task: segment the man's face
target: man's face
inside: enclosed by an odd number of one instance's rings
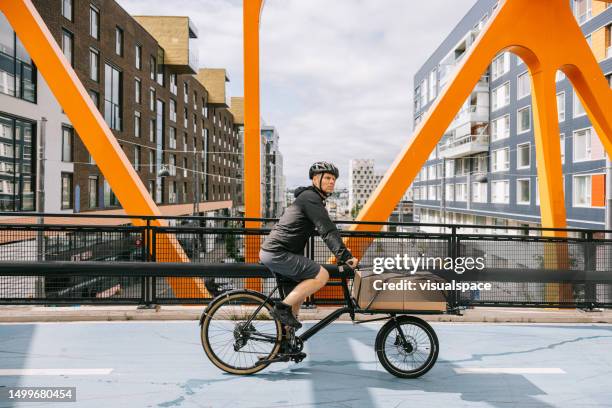
[[[313,177],[313,184],[321,189],[324,193],[330,194],[334,191],[336,178],[333,174],[327,173],[321,173],[323,174],[318,174]]]

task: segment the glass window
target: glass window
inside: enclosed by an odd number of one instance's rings
[[[123,56],[123,42],[124,38],[122,29],[118,27],[116,27],[115,34],[115,51],[117,55],[122,56]]]
[[[155,111],[155,104],[156,92],[154,88],[152,86],[149,91],[149,99],[150,105],[149,103],[149,108],[151,111]]]
[[[170,75],[170,92],[175,95],[177,95],[177,74],[173,73],[171,74]]]
[[[573,142],[574,140],[573,149],[573,158],[575,162],[580,161],[591,160],[591,128],[579,130],[573,133]]]
[[[573,118],[577,117],[582,116],[586,114],[586,112],[576,92],[574,90],[573,95]]]
[[[583,176],[574,176],[573,181],[573,207],[587,207],[591,206],[591,175],[585,175]]]
[[[492,137],[492,141],[504,139],[509,137],[510,133],[510,115],[506,115],[495,119],[491,122],[492,130],[491,128]]]
[[[437,95],[437,69],[435,69],[430,72],[429,77],[429,101],[432,101]]]
[[[136,44],[135,47],[135,67],[139,70],[143,69],[142,68],[142,46],[138,44]]]
[[[560,142],[561,160],[562,164],[566,163],[565,162],[565,136],[566,135],[562,134],[560,136]]]
[[[118,205],[118,201],[107,180],[104,180],[104,206],[107,207],[114,206]]]
[[[574,161],[597,160],[601,160],[605,158],[605,152],[602,144],[597,135],[593,130],[593,128],[588,128],[575,131],[574,134]]]
[[[510,83],[506,81],[506,83],[496,88],[492,92],[492,109],[493,111],[509,105],[510,101]]]
[[[67,19],[71,21],[73,20],[73,0],[62,0],[62,15]]]
[[[154,142],[155,140],[156,122],[155,118],[150,120],[149,133],[149,140],[150,142]]]
[[[5,94],[32,102],[36,102],[36,70],[30,58],[25,49],[17,37],[3,14],[0,11],[0,92]]]
[[[62,50],[64,55],[71,65],[73,65],[73,34],[67,30],[63,29],[62,32]]]
[[[150,59],[150,79],[152,80],[156,80],[156,73],[157,65],[156,60],[154,56],[151,56]]]
[[[88,202],[89,208],[94,208],[98,207],[98,177],[96,176],[89,176],[88,181]]]
[[[188,102],[188,97],[189,89],[188,84],[189,83],[185,82],[183,84],[184,99],[184,103],[187,104]]]
[[[584,22],[592,17],[592,0],[574,0],[574,14],[580,25]]]
[[[100,20],[99,11],[97,8],[92,5],[90,5],[89,17],[90,21],[90,31],[89,29],[90,36],[96,39],[99,39],[99,24]]]
[[[105,102],[105,120],[111,129],[118,130],[122,130],[122,73],[111,65],[105,63],[105,92],[104,96]]]
[[[169,172],[171,176],[176,176],[176,156],[171,154],[169,157]]]
[[[134,136],[138,138],[142,137],[141,136],[141,116],[140,112],[136,111],[135,110],[134,117]]]
[[[142,96],[141,92],[142,90],[141,85],[141,81],[139,78],[135,78],[135,103],[141,104],[142,102]]]
[[[90,63],[90,79],[96,82],[100,81],[99,80],[99,53],[97,50],[93,49],[90,48],[89,53],[90,59],[89,57]]]
[[[149,155],[148,153],[149,159],[149,172],[153,172],[155,167],[155,159],[154,152],[153,150],[149,150]]]
[[[517,182],[517,204],[525,205],[526,204],[530,204],[530,179],[518,179]]]
[[[491,183],[492,189],[492,203],[500,203],[505,204],[509,203],[509,180],[504,180],[502,181],[494,181]]]
[[[529,95],[530,95],[531,91],[531,87],[530,78],[528,72],[524,72],[518,76],[517,83],[517,98],[520,99]]]
[[[61,194],[62,198],[61,209],[73,209],[73,173],[61,173]]]
[[[93,90],[89,90],[88,92],[92,100],[96,107],[97,108],[99,109],[99,93]]]
[[[463,202],[467,201],[467,184],[465,183],[460,183],[455,185],[455,201]]]
[[[66,126],[62,126],[62,162],[73,162],[73,143],[74,137],[73,128]]]
[[[187,128],[188,128],[188,109],[186,108],[184,108],[184,127]]]
[[[163,66],[164,62],[164,52],[162,48],[158,46],[158,49],[156,61],[157,64],[156,69],[156,79],[157,83],[161,86],[165,86],[165,78]]]
[[[531,128],[530,105],[526,107],[522,108],[517,111],[517,133],[523,133],[529,131]]]
[[[487,201],[487,183],[478,182],[474,182],[473,184],[472,182],[472,201],[475,202],[482,203],[486,203]]]
[[[140,170],[141,160],[141,147],[137,145],[134,148],[134,167],[136,171],[139,171]]]
[[[176,133],[176,128],[172,127],[170,127],[169,130],[169,148],[174,149],[176,149],[176,140],[177,142]]]
[[[169,119],[174,122],[176,122],[177,117],[176,106],[176,101],[172,99],[170,99],[169,104]]]
[[[510,56],[508,52],[504,52],[497,56],[493,61],[491,69],[492,73],[492,81],[497,79],[506,73],[510,70]]]
[[[559,122],[561,122],[565,121],[565,92],[561,92],[557,94],[557,102],[558,118]]]
[[[530,143],[525,143],[517,146],[517,168],[525,168],[530,167]]]
[[[507,170],[509,169],[509,147],[504,148],[492,151],[492,171],[495,172]]]
[[[35,129],[34,123],[25,121],[6,115],[0,114],[0,211],[29,211],[34,210],[34,194],[32,183],[34,179],[35,166],[32,161],[35,152],[32,142]]]

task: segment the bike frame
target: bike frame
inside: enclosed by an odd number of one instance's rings
[[[398,312],[395,310],[370,310],[358,308],[352,298],[348,287],[347,278],[344,273],[339,283],[342,287],[345,304],[345,306],[337,309],[319,321],[303,333],[296,337],[305,342],[311,337],[346,313],[349,313],[352,321],[357,324],[382,320],[395,319]],[[281,286],[278,275],[275,275],[278,284],[267,296],[266,300],[255,310],[245,325],[248,325],[258,313],[265,303],[270,302],[271,298]],[[389,315],[384,317],[355,322],[355,313],[367,314],[371,315],[378,314],[384,314]],[[414,314],[440,314],[440,312],[432,311],[419,311]],[[401,329],[400,325],[396,325],[403,339],[404,335]],[[406,311],[399,314],[410,314],[410,311]]]

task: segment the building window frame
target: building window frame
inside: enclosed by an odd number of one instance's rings
[[[116,25],[115,30],[115,54],[121,57],[123,57],[124,53],[124,32],[122,28]]]
[[[74,66],[74,34],[69,30],[62,28],[61,46],[64,56],[68,59],[71,66]],[[69,51],[68,52],[67,47],[70,47]],[[69,55],[66,54],[69,52]]]
[[[92,38],[99,40],[100,38],[100,10],[92,4],[90,4],[89,11],[89,33]]]
[[[531,167],[531,143],[529,142],[525,142],[527,143],[523,143],[517,144],[517,169],[527,169]],[[527,148],[527,164],[521,164],[521,157],[520,153],[521,149],[525,147],[526,146]]]
[[[519,100],[531,95],[531,79],[529,75],[529,71],[525,71],[517,75],[517,100]],[[526,78],[528,86],[528,88],[527,92],[521,89],[521,79]]]
[[[72,163],[74,160],[74,130],[71,126],[63,124],[61,128],[62,133],[61,144],[62,148],[61,153],[61,161],[65,163]]]
[[[88,178],[88,202],[89,208],[95,208],[99,207],[99,177],[96,175],[90,175]],[[91,185],[93,181],[93,186]]]
[[[66,19],[70,21],[74,21],[74,4],[73,0],[61,0],[61,15]]]
[[[95,82],[98,83],[100,79],[100,54],[98,50],[94,48],[90,47],[89,50],[89,79]]]
[[[531,105],[528,105],[517,109],[517,135],[525,133],[531,131]],[[529,123],[527,128],[522,128],[522,124],[521,121],[522,117],[521,114],[525,111],[529,112],[527,114],[528,121]]]
[[[74,205],[74,178],[73,173],[69,172],[61,172],[61,210],[69,209],[73,209]]]
[[[531,203],[531,179],[529,178],[518,178],[516,181],[516,204],[519,205],[530,205]],[[521,198],[521,183],[523,183],[526,182],[527,184],[527,191],[528,197],[527,201],[519,199]]]

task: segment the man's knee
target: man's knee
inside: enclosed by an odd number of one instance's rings
[[[319,272],[315,278],[322,286],[326,284],[328,282],[329,278],[329,274],[327,270],[323,267],[321,267],[319,271]]]

